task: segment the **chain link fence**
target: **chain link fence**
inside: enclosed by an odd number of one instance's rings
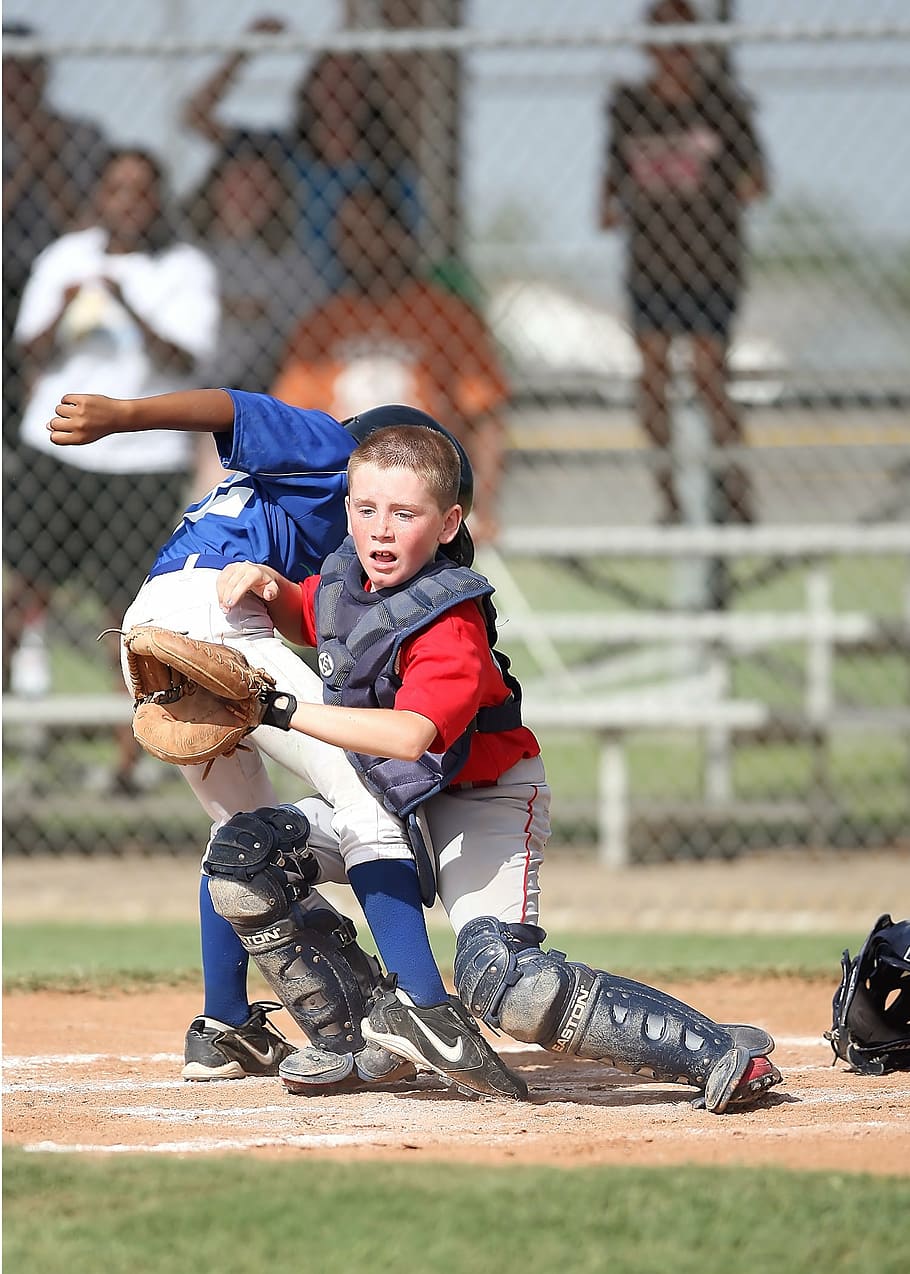
[[[52,448],[43,425],[65,391],[130,397],[207,384],[262,391],[343,417],[380,402],[414,402],[462,436],[478,473],[478,566],[496,583],[502,641],[525,685],[527,721],[539,730],[554,792],[555,845],[594,846],[608,863],[735,854],[776,845],[888,846],[906,838],[910,795],[910,22],[899,0],[616,4],[377,0],[224,8],[171,0],[81,6],[38,0],[4,12],[4,833],[7,852],[197,850],[208,826],[179,773],[136,753],[112,651],[96,638],[118,620],[185,504],[218,479],[213,447],[176,435],[137,438],[118,452]],[[293,776],[275,774],[283,798],[299,796]]]

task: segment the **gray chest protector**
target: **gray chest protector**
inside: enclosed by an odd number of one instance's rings
[[[414,762],[350,752],[346,753],[364,781],[390,812],[405,819],[423,802],[453,781],[466,762],[473,732],[497,732],[516,728],[521,724],[519,684],[509,672],[509,659],[493,649],[496,640],[495,611],[490,598],[494,590],[484,577],[439,556],[403,586],[370,593],[362,585],[362,571],[350,537],[325,561],[315,599],[318,666],[324,685],[324,702],[359,708],[392,707],[401,682],[396,670],[401,644],[463,601],[478,600],[484,617],[492,658],[496,659],[510,693],[503,705],[482,708],[464,734],[444,753],[426,752]]]

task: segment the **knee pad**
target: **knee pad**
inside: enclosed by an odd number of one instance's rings
[[[546,936],[544,930],[532,925],[505,924],[491,917],[482,917],[471,921],[461,930],[457,939],[454,970],[456,990],[471,1012],[495,1029],[500,1029],[523,1042],[541,1043],[550,1037],[559,1017],[559,1007],[568,995],[571,981],[559,952],[544,953],[539,946]]]
[[[704,1090],[713,1069],[739,1045],[730,1028],[719,1025],[696,1010],[654,988],[568,960],[562,952],[541,950],[545,932],[534,926],[504,924],[489,916],[470,921],[458,935],[455,962],[455,981],[458,994],[476,1016],[521,1041],[536,1043],[553,1052],[606,1062],[621,1070],[667,1081],[690,1083]]]
[[[214,834],[203,861],[203,869],[210,878],[210,893],[215,909],[235,927],[245,947],[252,952],[265,938],[256,936],[271,922],[278,923],[287,917],[292,903],[304,899],[318,875],[318,862],[308,847],[310,826],[306,816],[292,806],[236,814]]]
[[[306,844],[310,823],[294,806],[237,814],[213,836],[202,866],[210,879],[209,890],[214,909],[230,923],[267,982],[309,1039],[321,1048],[338,1053],[356,1052],[364,1046],[360,1025],[380,973],[379,965],[358,946],[353,923],[324,907],[301,908],[318,874],[318,863]]]
[[[544,1034],[552,1009],[548,1007],[563,999],[559,967],[553,966],[549,993],[541,987],[537,996],[538,1012],[513,1012],[518,999],[525,1001],[525,994],[516,995],[515,988],[530,971],[529,962],[544,956],[540,946],[546,935],[537,925],[506,925],[491,916],[479,916],[477,920],[469,920],[459,934],[455,946],[455,988],[467,1009],[494,1029],[499,1029],[526,1043],[538,1043],[538,1034]]]

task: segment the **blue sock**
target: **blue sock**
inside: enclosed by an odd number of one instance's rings
[[[249,958],[230,924],[215,911],[209,893],[209,878],[203,874],[200,881],[199,902],[204,994],[204,1015],[230,1025],[239,1026],[250,1017],[250,1007],[247,995],[247,971]]]
[[[348,873],[349,881],[366,917],[380,956],[387,970],[397,974],[399,987],[419,1006],[439,1004],[447,999],[447,993],[430,946],[415,864],[408,860],[376,860],[353,867]]]

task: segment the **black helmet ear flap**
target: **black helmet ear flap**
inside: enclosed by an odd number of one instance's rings
[[[432,429],[447,438],[457,451],[460,462],[460,477],[458,501],[466,518],[473,505],[474,480],[471,463],[461,442],[448,430],[430,415],[416,408],[399,404],[379,406],[342,421],[343,427],[361,443],[377,429],[394,426],[420,426]],[[469,565],[473,561],[474,551],[470,535],[463,525],[451,545],[443,547],[448,549],[447,556],[451,557],[453,548],[461,542],[461,553],[470,550],[470,560],[458,564]]]
[[[466,525],[463,520],[454,539],[449,543],[440,545],[439,552],[459,566],[469,567],[473,564],[475,553],[474,542]]]

